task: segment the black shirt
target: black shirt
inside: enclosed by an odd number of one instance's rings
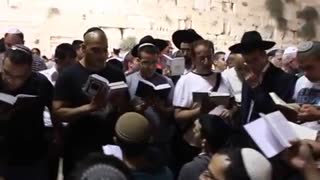
[[[125,81],[125,77],[122,72],[110,66],[106,66],[104,69],[99,72],[94,72],[89,70],[84,67],[79,63],[77,63],[66,69],[60,74],[55,86],[55,91],[54,100],[57,100],[67,102],[70,104],[70,108],[74,107],[78,107],[90,103],[90,98],[84,93],[82,89],[88,78],[92,74],[97,74],[105,78],[110,82],[114,82]],[[107,135],[103,133],[111,129],[103,129],[104,123],[109,120],[93,114],[89,114],[91,115],[83,116],[74,120],[68,125],[67,136],[67,143],[72,143],[74,146],[81,147],[101,144],[102,139]]]
[[[22,163],[36,161],[43,157],[47,150],[47,144],[45,139],[43,117],[44,106],[48,106],[50,110],[53,96],[53,86],[44,75],[33,72],[30,77],[21,88],[14,91],[7,91],[0,75],[0,92],[12,95],[25,94],[38,96],[30,101],[30,103],[27,101],[23,103],[17,103],[13,106],[10,107],[10,111],[13,112],[11,116],[4,119],[4,112],[1,113],[3,116],[0,116],[0,135],[2,139],[1,146],[0,148],[4,156],[9,162],[16,163]]]

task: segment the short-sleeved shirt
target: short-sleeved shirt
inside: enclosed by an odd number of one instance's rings
[[[105,78],[110,82],[126,81],[123,73],[111,67],[107,66],[102,70],[98,72],[91,71],[84,67],[78,62],[71,66],[66,68],[63,72],[59,74],[59,77],[55,85],[55,89],[54,100],[62,101],[70,103],[70,108],[80,107],[81,106],[90,103],[91,99],[84,93],[83,88],[88,78],[92,74],[97,74]],[[102,129],[104,123],[108,123],[106,116],[102,116],[96,113],[92,113],[89,115],[82,116],[78,118],[69,123],[67,130],[67,139],[72,143],[85,146],[85,142],[94,144],[98,145],[102,139],[107,135],[102,133],[112,133],[107,131],[111,131],[113,129]]]
[[[320,82],[316,83],[314,83],[309,80],[304,76],[301,76],[303,77],[299,78],[296,84],[294,96],[295,102],[301,104],[308,104],[320,106]],[[304,125],[317,130],[320,130],[320,124],[317,122],[307,122],[309,123],[304,123]]]
[[[34,72],[22,87],[17,90],[13,92],[5,90],[5,84],[1,80],[1,74],[0,77],[0,92],[8,94],[15,96],[19,94],[25,94],[37,96],[33,100],[31,105],[24,104],[20,105],[16,104],[12,107],[14,111],[13,115],[6,121],[1,120],[0,125],[0,133],[3,138],[5,143],[5,147],[0,147],[1,152],[4,148],[6,152],[6,156],[9,162],[18,163],[33,162],[38,160],[43,157],[47,150],[47,144],[45,138],[44,126],[43,119],[43,115],[44,107],[48,107],[51,108],[51,106],[53,95],[53,88],[52,84],[48,81],[46,77],[39,73]]]
[[[206,75],[201,75],[194,72],[189,72],[188,74],[181,76],[181,77],[178,82],[175,89],[173,101],[173,105],[176,107],[185,108],[191,108],[193,103],[193,92],[209,92],[213,90],[217,81],[218,73],[213,72]],[[220,84],[217,92],[226,93],[230,93],[222,77],[220,83]]]
[[[225,82],[228,87],[230,92],[231,92],[232,96],[234,96],[237,103],[241,103],[242,84],[242,82],[238,76],[237,72],[236,72],[235,68],[230,68],[232,69],[228,69],[222,72],[222,76],[225,81]]]
[[[152,126],[155,127],[156,131],[155,140],[156,142],[167,143],[170,139],[173,134],[173,128],[172,124],[170,124],[164,123],[164,120],[161,120],[160,117],[156,111],[151,107],[150,107],[148,108],[147,108],[144,114],[151,122]],[[131,99],[134,103],[138,103],[136,104],[142,103],[142,99],[136,96],[135,94],[140,80],[146,80],[141,75],[139,71],[127,76],[127,82]],[[170,105],[171,104],[174,91],[174,85],[171,79],[168,78],[160,74],[156,73],[152,76],[152,77],[147,80],[149,81],[155,85],[165,84],[169,84],[171,86],[171,90],[167,98],[167,103],[168,101]]]

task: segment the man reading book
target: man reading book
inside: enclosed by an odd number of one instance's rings
[[[254,120],[259,118],[259,113],[264,113],[266,114],[275,111],[276,109],[275,105],[269,95],[270,92],[274,92],[282,99],[288,103],[291,99],[293,94],[296,78],[292,75],[286,73],[269,62],[265,50],[272,48],[275,44],[275,42],[267,41],[263,40],[259,32],[255,31],[251,31],[244,33],[240,43],[234,45],[229,48],[230,51],[234,53],[238,53],[242,54],[246,64],[246,71],[245,80],[243,83],[241,104],[242,122],[244,125]]]
[[[223,80],[220,73],[214,73],[211,69],[213,61],[212,60],[213,54],[214,52],[213,43],[207,40],[201,40],[193,43],[191,50],[192,59],[195,69],[187,74],[182,76],[179,80],[176,86],[174,94],[173,104],[175,108],[175,115],[176,121],[181,129],[181,133],[185,135],[181,145],[178,145],[181,150],[178,154],[182,158],[180,163],[185,163],[192,160],[192,158],[198,154],[199,149],[193,146],[199,146],[194,143],[193,131],[192,130],[195,125],[195,121],[198,119],[201,114],[208,114],[212,110],[216,109],[217,105],[213,104],[208,104],[204,103],[202,104],[196,103],[193,97],[193,92],[210,92],[210,91],[222,93],[226,93],[230,94],[228,89]],[[219,112],[216,112],[215,114],[227,120],[230,116],[230,111],[223,106],[219,106]]]
[[[100,89],[98,93],[92,98],[86,95],[83,88],[87,81],[89,76],[93,74],[97,74],[108,80],[110,83],[115,82],[126,81],[123,73],[111,67],[105,65],[105,61],[108,56],[108,41],[104,31],[99,28],[90,28],[84,35],[84,41],[82,48],[85,55],[83,59],[67,68],[60,74],[55,86],[55,92],[53,104],[53,110],[58,119],[69,123],[68,124],[65,141],[64,164],[64,172],[65,178],[77,162],[92,152],[102,151],[102,144],[112,143],[113,127],[117,117],[121,112],[125,111],[124,108],[128,101],[128,94],[119,94],[116,99],[118,103],[114,103],[106,99],[107,93],[105,88]],[[107,103],[111,110],[110,112],[105,111]]]
[[[14,45],[6,50],[3,63],[2,70],[0,77],[0,92],[13,96],[24,94],[30,96],[27,98],[18,98],[16,102],[5,111],[1,111],[1,107],[6,103],[4,101],[5,95],[0,96],[0,134],[1,138],[0,145],[1,152],[0,163],[0,175],[7,179],[35,179],[48,180],[47,147],[47,143],[45,137],[45,132],[43,120],[43,113],[45,105],[51,110],[51,104],[53,93],[53,88],[51,84],[44,75],[38,73],[32,72],[32,63],[33,59],[31,50],[24,46],[20,45]],[[9,113],[7,117],[6,113]],[[51,123],[54,125],[57,123]]]
[[[159,49],[154,45],[150,43],[141,43],[138,48],[138,61],[140,64],[140,70],[132,74],[127,77],[127,82],[131,98],[131,103],[135,106],[135,110],[145,115],[150,122],[153,128],[154,135],[154,139],[155,143],[161,147],[166,148],[165,150],[166,152],[173,134],[173,114],[172,99],[174,88],[172,81],[168,78],[156,72],[156,66],[159,55]],[[141,83],[146,81],[156,86],[166,84],[170,86],[170,90],[165,93],[151,92],[147,89],[139,89],[138,87]]]
[[[320,118],[320,108],[319,110],[320,102],[320,42],[306,42],[299,45],[298,56],[298,62],[305,75],[298,79],[297,84],[296,83],[294,98],[297,103],[302,104],[302,106],[299,111],[298,115],[298,119],[303,122],[306,122],[305,126],[306,125],[317,130],[320,130],[320,126],[319,122]]]

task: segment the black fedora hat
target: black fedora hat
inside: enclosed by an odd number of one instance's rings
[[[132,56],[137,57],[138,57],[138,50],[140,45],[144,43],[150,43],[154,44],[155,39],[151,36],[149,35],[147,35],[140,39],[139,43],[132,48],[131,52]]]
[[[276,43],[271,41],[267,41],[263,40],[259,32],[255,31],[248,31],[250,32],[245,32],[243,36],[242,37],[241,42],[230,47],[229,48],[230,51],[234,53],[242,53],[249,52],[256,49],[266,50],[272,48]]]
[[[173,33],[172,38],[172,40],[175,46],[179,49],[182,42],[188,43],[192,43],[198,40],[203,40],[203,39],[195,30],[191,29],[186,29],[188,30],[179,30]]]

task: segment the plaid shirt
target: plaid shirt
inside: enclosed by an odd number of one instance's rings
[[[47,68],[47,67],[43,59],[40,57],[36,55],[33,55],[32,71],[36,72],[44,70],[48,69]]]

